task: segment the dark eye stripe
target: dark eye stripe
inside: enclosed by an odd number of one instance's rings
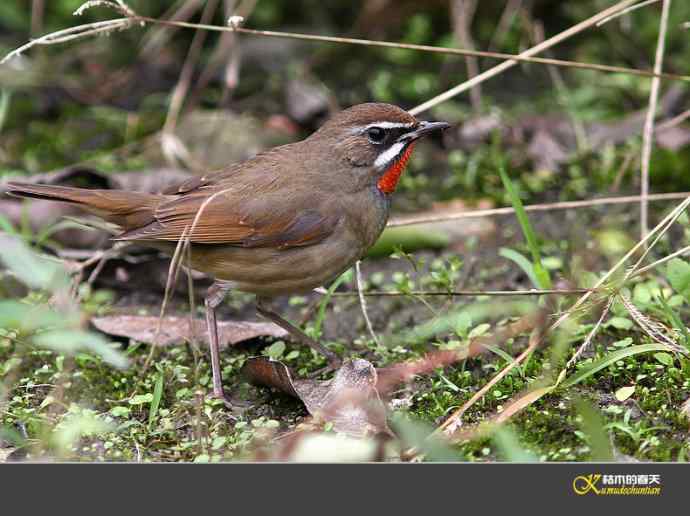
[[[382,121],[381,125],[371,125],[366,128],[364,134],[366,135],[370,142],[375,144],[390,143],[397,141],[400,137],[414,129],[413,125],[401,127],[399,126],[394,127],[383,125],[387,123]]]
[[[383,128],[377,127],[372,127],[367,130],[367,135],[370,141],[374,143],[382,143],[386,138],[386,132]]]

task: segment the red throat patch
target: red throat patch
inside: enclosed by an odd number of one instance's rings
[[[401,156],[392,163],[377,183],[379,190],[386,194],[390,194],[394,192],[399,181],[399,179],[407,164],[411,155],[415,142],[412,142],[406,147]]]

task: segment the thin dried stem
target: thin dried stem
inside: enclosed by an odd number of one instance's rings
[[[187,278],[188,299],[189,305],[189,317],[188,321],[189,327],[190,343],[193,351],[195,362],[197,361],[197,355],[199,351],[198,338],[194,322],[197,310],[196,306],[194,290],[194,284],[192,270],[191,246],[187,246],[185,256],[187,263],[187,267],[185,270]]]
[[[489,43],[488,48],[490,50],[497,48],[502,44],[516,16],[522,7],[522,0],[508,0],[494,31]]]
[[[550,392],[562,382],[569,368],[576,363],[593,339],[610,311],[615,296],[611,295],[597,322],[581,346],[571,358],[559,374],[554,385],[532,391],[510,403],[504,411],[492,418],[494,423],[501,424],[521,410]],[[619,293],[618,296],[628,312],[646,334],[655,341],[668,346],[669,350],[679,353],[688,354],[687,350],[676,343],[677,333],[658,322],[641,313],[629,298]],[[624,280],[628,279],[635,274],[636,269],[652,247],[658,242],[668,228],[672,225],[688,204],[687,200],[674,210],[659,224],[653,229],[650,235],[658,231],[658,235],[635,264],[626,274]],[[460,424],[460,418],[469,407],[481,397],[479,392],[438,428],[434,434],[442,432],[449,438],[456,434]],[[510,365],[525,357],[530,348],[537,346],[541,340],[541,335],[534,331],[528,349]],[[506,375],[510,367],[508,366],[492,379],[490,383],[482,389],[482,396],[498,381]],[[645,244],[647,240],[641,240],[606,276],[610,275],[638,248]],[[465,439],[473,435],[478,436],[483,433],[477,431],[462,434],[461,438]],[[549,327],[546,333],[555,328],[564,317]],[[579,301],[564,316],[569,316],[578,305]]]
[[[622,283],[650,268],[638,269],[640,264],[673,223],[690,203],[690,197],[675,209],[661,222],[620,261],[593,288],[597,288],[602,284],[639,248],[644,247],[644,251],[633,266],[626,272]],[[611,294],[598,322],[583,344],[568,362],[558,375],[555,385],[560,384],[565,378],[568,369],[575,364],[588,345],[591,340],[598,330],[605,317],[609,311],[615,296]],[[638,323],[643,330],[651,337],[660,342],[655,336],[661,334],[665,336],[662,330],[656,331],[659,327],[640,313],[634,306],[630,307],[624,296],[618,294],[629,313]],[[578,309],[590,294],[588,293],[574,305],[550,327],[549,331],[557,327]],[[676,351],[682,350],[679,345],[665,343]],[[654,233],[658,233],[651,245],[647,246],[647,242]],[[651,265],[659,265],[658,261]]]
[[[607,65],[537,57],[526,53],[530,51],[517,55],[504,53],[413,44],[330,36],[326,36],[298,33],[250,29],[242,27],[234,28],[210,25],[202,26],[198,24],[179,22],[173,22],[144,17],[139,17],[145,22],[192,28],[203,28],[207,30],[220,31],[230,30],[245,34],[272,37],[345,44],[392,48],[454,55],[469,56],[496,59],[505,59],[517,62],[528,62],[572,68],[587,69],[605,72],[618,73],[625,73],[647,77],[657,76],[652,71]],[[661,73],[660,78],[686,81],[690,81],[690,76],[667,73]],[[472,84],[462,90],[470,89],[476,84]],[[416,108],[415,114],[421,112],[420,107]],[[489,69],[485,74],[494,69]],[[475,79],[484,75],[480,74]]]
[[[674,258],[688,254],[690,254],[690,246],[687,246],[679,250],[644,267],[638,269],[633,275],[634,276],[640,275],[661,265],[669,261]]]
[[[649,105],[645,121],[643,135],[641,181],[640,221],[641,229],[641,238],[645,237],[649,230],[648,213],[649,178],[651,162],[651,157],[654,134],[654,126],[657,110],[660,85],[660,81],[656,76],[652,80],[649,101]],[[663,0],[654,67],[655,74],[662,71],[665,48],[665,43],[668,26],[668,22],[671,0]]]
[[[583,154],[589,147],[587,135],[584,125],[577,115],[577,111],[570,92],[565,80],[563,77],[559,68],[549,65],[547,69],[556,91],[557,100],[569,116],[575,137],[578,151]],[[533,26],[535,43],[540,43],[544,41],[545,35],[544,24],[537,20],[532,20],[530,16],[528,20]],[[551,57],[550,51],[546,51],[548,57]]]
[[[48,45],[59,44],[73,40],[98,34],[104,34],[119,30],[123,30],[131,27],[137,21],[133,18],[125,17],[80,25],[48,34],[44,36],[34,39],[7,54],[0,62],[0,65],[5,63],[11,59],[19,56],[24,52],[38,45]]]
[[[32,0],[31,17],[31,35],[33,36],[37,35],[43,31],[43,24],[45,7],[44,0]]]
[[[356,294],[359,298],[359,302],[364,319],[369,333],[375,343],[380,347],[380,342],[374,330],[370,319],[368,315],[365,295],[363,291],[363,280],[361,270],[361,262],[359,259],[355,264],[355,274]]]
[[[652,249],[663,237],[668,229],[672,226],[675,221],[677,217],[670,219],[665,226],[661,226],[658,233],[655,238],[649,246],[645,245],[643,248],[643,251],[640,256],[630,269],[626,273],[623,279],[624,282],[631,278],[638,270],[641,264],[645,259]]]
[[[625,274],[623,282],[627,280],[633,275],[644,258],[680,215],[690,204],[690,198],[687,198],[673,210],[645,237],[639,242],[620,260],[594,285],[594,289],[601,288],[621,266],[641,248],[645,248],[645,251],[632,268]],[[554,330],[564,323],[570,316],[580,309],[591,295],[591,293],[587,293],[581,297],[578,301],[555,322],[548,328],[547,332]],[[568,368],[571,363],[570,361],[559,374],[555,385],[557,385],[564,379]],[[656,234],[656,237],[650,246],[645,245],[651,237]]]
[[[417,296],[460,297],[485,296],[499,297],[520,296],[565,295],[580,295],[591,291],[590,289],[579,288],[575,289],[552,289],[542,290],[538,289],[524,290],[504,290],[498,291],[468,290],[446,291],[411,291],[407,292],[391,291],[349,292],[336,292],[331,295],[337,297],[339,296],[348,297],[354,296],[377,297],[413,297]]]
[[[122,0],[88,0],[79,7],[73,14],[76,16],[80,16],[87,10],[94,7],[102,6],[106,6],[111,8],[123,15],[129,17],[135,17],[136,13]]]
[[[163,134],[174,133],[181,110],[190,85],[195,65],[199,57],[207,32],[199,29],[195,34],[186,57],[180,76],[173,93],[168,112],[163,129]],[[206,4],[202,13],[201,19],[201,23],[204,24],[210,21],[217,8],[218,0],[209,0]]]
[[[180,27],[167,27],[161,26],[149,31],[143,38],[140,55],[143,56],[150,56],[160,51],[179,28]],[[161,19],[165,19],[175,21],[185,21],[191,17],[194,13],[202,4],[204,0],[178,0],[168,11],[161,15]]]
[[[614,296],[610,296],[597,322],[582,344],[569,360],[566,364],[561,374],[575,364],[589,346],[609,313],[615,297]]]
[[[435,215],[412,216],[395,218],[388,222],[388,227],[394,227],[441,222],[471,218],[513,214],[515,210],[511,207],[465,211],[453,213],[446,213]],[[641,195],[622,196],[576,201],[569,201],[529,205],[524,207],[526,211],[546,211],[607,205],[640,203]],[[673,192],[675,193],[652,194],[648,195],[648,201],[652,202],[683,199],[690,197],[690,192]]]
[[[663,345],[667,346],[670,351],[687,354],[688,350],[677,344],[678,335],[661,323],[652,319],[648,316],[642,313],[632,302],[629,297],[619,293],[619,298],[629,314],[642,330],[646,334],[653,340]]]
[[[646,246],[646,244],[657,232],[659,236],[663,235],[668,228],[687,208],[690,204],[690,197],[688,197],[675,208],[653,229],[618,261],[607,273],[602,276],[592,288],[592,292],[587,292],[571,307],[548,328],[549,332],[559,327],[590,298],[594,291],[601,288],[621,267],[624,264],[640,249]],[[647,248],[648,252],[653,246]],[[628,278],[630,273],[627,273],[626,278]]]
[[[531,335],[529,345],[523,352],[497,374],[479,390],[464,404],[439,426],[434,433],[436,435],[443,433],[448,436],[454,433],[461,425],[461,417],[470,407],[480,399],[495,385],[516,367],[522,363],[537,347],[541,339],[537,337],[540,333],[540,329],[535,329]]]
[[[662,123],[657,125],[655,129],[655,134],[657,134],[664,131],[677,126],[689,118],[690,118],[690,109],[685,111],[672,118],[667,120]]]
[[[637,0],[623,0],[615,5],[568,29],[523,52],[516,58],[512,58],[433,98],[410,110],[411,114],[416,115],[460,94],[516,65],[521,59],[530,58],[584,30],[589,28],[604,19],[616,13],[637,3]]]
[[[179,270],[185,252],[184,245],[189,227],[188,225],[184,230],[181,237],[178,241],[169,266],[164,295],[159,314],[158,322],[151,349],[144,364],[143,371],[145,372],[148,368],[156,350],[158,348],[160,335],[162,329],[162,325],[166,309],[172,295],[172,287],[176,284]]]
[[[659,2],[661,0],[645,0],[645,1],[627,8],[619,12],[604,19],[597,23],[597,28],[617,18],[628,14],[633,11],[646,6]]]
[[[510,60],[475,77],[476,83],[456,87],[451,92],[462,86],[462,90],[448,96],[449,92],[443,95],[449,98],[468,89],[518,62],[531,62],[572,68],[587,69],[605,72],[630,74],[646,77],[653,77],[690,82],[690,76],[666,73],[656,74],[652,71],[598,64],[542,58],[533,56],[547,46],[535,47],[519,55],[473,50],[368,40],[274,31],[265,31],[233,26],[221,26],[160,19],[137,15],[121,20],[129,20],[129,24],[121,28],[127,28],[136,23],[143,24],[148,23],[172,27],[181,27],[221,32],[225,31],[270,37],[305,40],[402,49]],[[543,44],[551,46],[592,25],[591,18],[547,41]],[[37,44],[53,44],[39,41],[33,41],[7,55],[0,64]],[[637,0],[626,0],[593,17],[598,20],[601,14],[616,11],[623,5],[627,6]],[[433,106],[423,105],[412,110],[414,115]],[[442,100],[432,99],[434,106]],[[114,30],[119,27],[115,27],[109,30]],[[500,66],[502,70],[496,71]]]
[[[454,30],[457,40],[465,49],[474,50],[474,44],[471,34],[471,26],[477,6],[477,0],[454,0],[451,4],[451,12],[453,20]],[[471,78],[479,74],[479,65],[476,56],[466,56],[465,59],[468,77]],[[481,109],[481,86],[477,84],[470,92],[470,97],[473,109],[477,111]]]

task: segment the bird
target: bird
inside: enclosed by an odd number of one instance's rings
[[[117,225],[122,231],[113,240],[135,241],[173,256],[177,244],[186,240],[190,248],[190,267],[214,278],[204,300],[212,372],[213,396],[233,406],[222,385],[216,310],[228,293],[234,290],[255,294],[257,312],[284,329],[297,341],[324,355],[328,363],[325,372],[337,369],[342,362],[338,355],[285,319],[269,305],[276,296],[308,292],[331,281],[354,265],[377,240],[387,223],[393,194],[418,139],[448,128],[449,123],[421,121],[402,108],[391,104],[373,102],[354,105],[336,113],[317,130],[303,140],[269,149],[249,159],[200,176],[195,176],[159,193],[148,193],[8,182],[6,192],[13,196],[70,203]]]

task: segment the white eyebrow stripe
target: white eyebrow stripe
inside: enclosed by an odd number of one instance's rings
[[[373,127],[379,127],[382,129],[410,129],[416,126],[418,122],[387,122],[382,120],[381,122],[374,122],[373,124],[365,125],[361,125],[356,127],[352,129],[352,134],[360,134],[365,132]]]
[[[400,155],[404,148],[406,144],[405,142],[397,142],[391,146],[377,157],[374,163],[374,167],[380,170],[385,168],[391,162]]]
[[[380,121],[378,122],[372,123],[365,126],[357,126],[352,129],[352,134],[360,134],[365,132],[369,129],[374,127],[378,127],[384,129],[407,129],[415,127],[418,123],[416,122],[405,123],[401,122]]]
[[[407,123],[398,122],[382,121],[379,122],[372,123],[362,128],[365,130],[375,127],[379,127],[384,129],[407,128],[411,128],[417,124],[413,122]]]

